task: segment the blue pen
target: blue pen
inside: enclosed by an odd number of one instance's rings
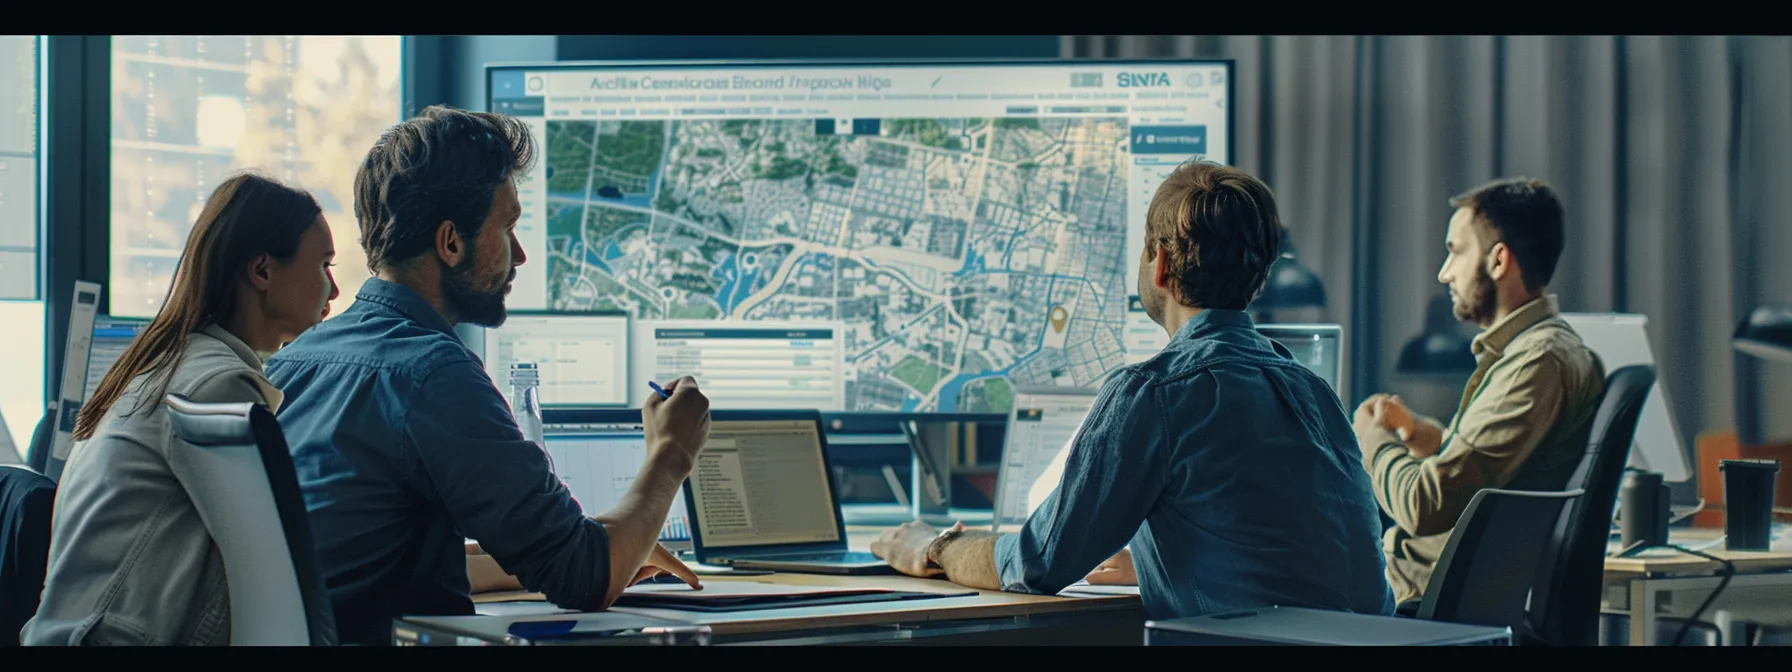
[[[664,399],[669,399],[670,393],[652,381],[648,381],[648,384],[652,390],[659,394]]]

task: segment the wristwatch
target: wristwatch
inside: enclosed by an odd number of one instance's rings
[[[964,529],[959,526],[955,525],[939,533],[929,544],[926,549],[926,563],[928,568],[935,568],[944,569],[939,560],[941,552],[948,543],[963,535]]]

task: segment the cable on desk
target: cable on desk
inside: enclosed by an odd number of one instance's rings
[[[1718,585],[1708,596],[1681,627],[1672,642],[1672,646],[1679,646],[1694,622],[1700,622],[1700,617],[1713,603],[1717,597],[1728,585],[1735,573],[1735,567],[1731,561],[1701,552],[1691,550],[1679,545],[1666,546],[1688,554],[1719,562],[1724,566],[1724,573]],[[1722,633],[1720,629],[1717,634],[1719,647],[1725,645]]]
[[[1719,646],[1724,646],[1723,635],[1714,624],[1701,621],[1699,617],[1708,609],[1722,591],[1727,587],[1735,573],[1735,567],[1729,560],[1693,550],[1677,544],[1649,545],[1640,540],[1612,554],[1613,557],[1631,557],[1638,553],[1655,548],[1668,548],[1692,555],[1721,563],[1725,569],[1718,586],[1709,594],[1704,602],[1684,621],[1672,641],[1671,646],[1679,646],[1694,622],[1713,627],[1716,632]],[[1635,613],[1630,616],[1635,619]]]

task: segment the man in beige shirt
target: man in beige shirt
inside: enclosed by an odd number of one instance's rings
[[[1472,497],[1481,489],[1562,490],[1580,459],[1604,384],[1603,364],[1559,315],[1556,299],[1546,291],[1564,246],[1563,207],[1552,189],[1542,181],[1519,178],[1497,181],[1452,199],[1446,259],[1437,279],[1448,286],[1457,318],[1483,328],[1471,346],[1477,362],[1451,426],[1412,413],[1396,396],[1377,394],[1362,403],[1355,413],[1355,431],[1378,504],[1394,523],[1383,535],[1388,580],[1398,603],[1420,598],[1450,533]]]

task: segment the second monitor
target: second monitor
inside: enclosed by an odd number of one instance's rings
[[[508,402],[510,394],[510,368],[514,363],[534,362],[541,371],[539,394],[543,406],[623,406],[628,404],[628,320],[624,315],[565,314],[513,311],[501,328],[486,330],[483,359],[489,376]]]

